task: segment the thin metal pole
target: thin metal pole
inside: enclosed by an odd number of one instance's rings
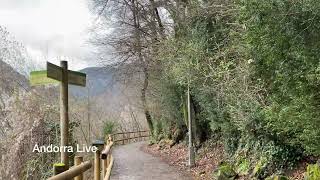
[[[189,147],[188,145],[189,151],[189,159],[188,164],[190,168],[195,166],[195,154],[193,144],[193,140],[192,136],[193,130],[192,125],[191,110],[190,95],[190,91],[189,82],[188,84],[187,96],[188,116],[188,127],[189,131],[188,133],[189,137],[188,141],[189,139]]]
[[[91,124],[90,119],[91,113],[90,115],[91,111],[90,113],[91,109],[90,104],[90,88],[89,79],[88,81],[88,88],[87,86],[88,90],[87,105],[87,114],[88,130],[88,138],[90,143],[91,139]]]
[[[60,87],[60,119],[61,139],[61,146],[64,147],[68,146],[68,127],[69,123],[68,108],[68,65],[67,61],[61,61],[60,63],[62,70],[62,79]],[[61,154],[61,162],[65,164],[66,169],[69,169],[68,152],[66,151],[65,153],[62,149]],[[62,148],[65,150],[68,148]]]

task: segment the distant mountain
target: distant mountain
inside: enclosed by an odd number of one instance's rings
[[[74,100],[81,101],[86,103],[90,102],[90,104],[92,115],[92,121],[96,124],[102,123],[108,119],[116,120],[123,127],[131,128],[131,125],[138,121],[145,127],[144,115],[141,109],[140,97],[141,89],[140,76],[130,72],[130,67],[121,68],[111,67],[89,67],[79,71],[87,74],[87,87],[70,86],[70,95],[74,96]],[[80,108],[76,103],[72,103],[73,109]],[[90,98],[88,99],[88,92],[90,93]]]
[[[70,93],[74,96],[78,97],[79,98],[88,96],[88,93],[90,93],[90,96],[98,96],[106,92],[107,91],[111,92],[115,95],[118,94],[117,88],[118,86],[114,78],[115,70],[114,68],[110,67],[89,67],[81,70],[79,71],[87,74],[87,78],[86,87],[73,86],[72,84],[70,87]]]

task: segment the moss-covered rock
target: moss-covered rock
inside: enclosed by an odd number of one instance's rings
[[[307,170],[305,174],[305,180],[320,180],[320,168],[318,164],[309,164],[307,168]]]
[[[237,174],[233,168],[232,165],[229,164],[225,162],[221,163],[214,174],[214,179],[219,180],[234,180],[237,176]]]

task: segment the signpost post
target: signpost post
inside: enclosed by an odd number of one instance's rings
[[[61,68],[57,68],[57,70],[61,71],[61,75],[60,94],[60,128],[61,136],[60,143],[62,147],[67,147],[68,145],[68,127],[69,123],[68,106],[68,65],[67,61],[61,61],[60,64]],[[68,168],[68,153],[64,151],[61,151],[61,162],[65,164],[66,168],[67,170]],[[49,72],[48,75],[50,75]]]
[[[79,72],[68,70],[68,65],[67,61],[61,61],[59,66],[55,65],[51,63],[47,62],[47,71],[35,71],[30,73],[30,79],[31,85],[36,85],[53,84],[60,82],[60,122],[61,140],[60,144],[62,148],[68,146],[69,117],[68,114],[68,84],[86,87],[86,74]],[[65,165],[66,171],[69,166],[68,156],[68,152],[64,152],[62,149],[61,153],[61,162]],[[63,148],[64,150],[68,148]]]

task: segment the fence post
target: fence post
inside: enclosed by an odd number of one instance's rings
[[[83,161],[83,157],[81,156],[75,156],[74,161],[74,165],[76,166],[80,165]],[[73,179],[75,180],[83,180],[83,173],[80,174]]]
[[[108,160],[107,159],[103,159],[103,179],[105,175],[106,175],[108,166]],[[109,144],[109,141],[107,141],[106,146]],[[108,155],[107,156],[108,158]]]
[[[95,152],[94,159],[94,180],[100,180],[101,174],[100,175],[101,169],[101,162],[100,158],[101,152],[105,144],[105,140],[98,140],[94,141],[92,145],[96,147],[97,147],[97,151]]]
[[[136,132],[135,131],[134,136],[135,142],[139,141],[138,140],[138,133]]]
[[[111,139],[118,139],[117,135],[118,136],[119,135],[115,134],[113,135],[109,135],[105,138],[107,138],[107,142],[109,143],[109,138],[110,136],[114,138]]]
[[[65,171],[66,169],[66,168],[65,164],[61,163],[55,163],[53,166],[53,174],[56,175],[57,175]]]
[[[110,153],[109,151],[107,158],[108,166],[110,165],[111,161],[111,153],[112,149],[110,149]],[[109,135],[108,143],[111,143],[113,140],[114,139],[110,136]]]
[[[94,180],[100,180],[100,150],[98,150],[95,152],[94,163]]]
[[[125,137],[123,133],[122,136],[122,145],[126,144],[125,143],[124,139]]]

